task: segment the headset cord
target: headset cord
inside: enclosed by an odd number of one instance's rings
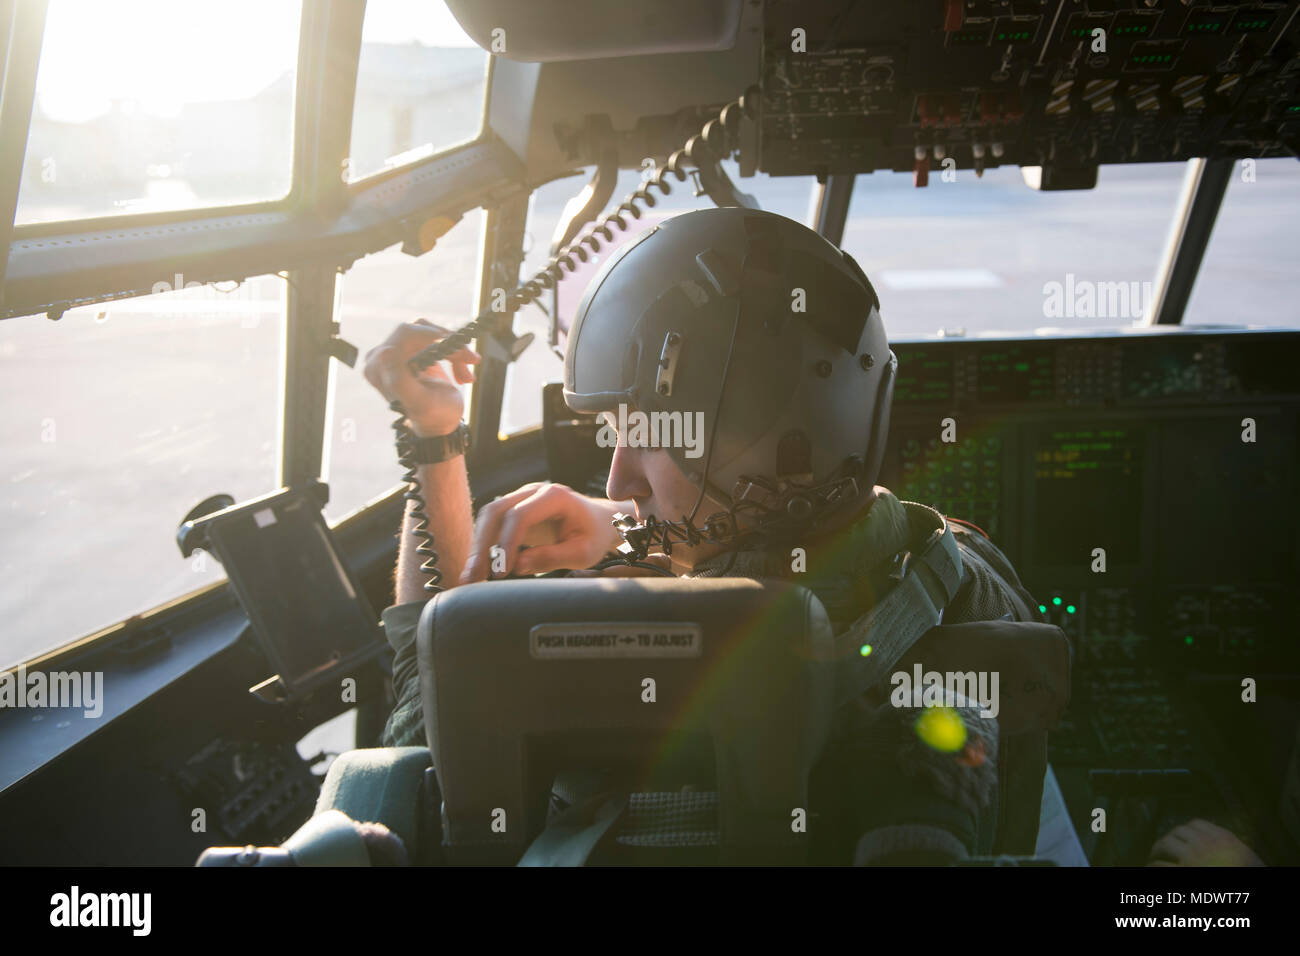
[[[600,252],[602,241],[613,242],[615,228],[621,232],[628,230],[627,218],[641,219],[643,205],[652,209],[658,202],[650,190],[656,187],[664,197],[673,191],[665,176],[671,172],[680,183],[688,178],[684,167],[688,162],[699,168],[717,161],[734,147],[742,118],[757,113],[759,91],[756,85],[735,101],[722,108],[717,117],[708,121],[697,135],[692,137],[618,206],[557,252],[542,269],[505,296],[504,310],[484,309],[472,321],[408,360],[409,368],[417,374],[468,344],[490,324],[535,301],[562,279],[576,271],[579,263],[587,263],[590,252]]]
[[[671,571],[647,562],[635,561],[628,561],[621,557],[615,557],[600,562],[593,566],[592,570],[601,571],[614,566],[623,566],[634,567],[655,572],[661,576],[678,577]]]
[[[626,552],[629,563],[642,560],[656,545],[665,555],[671,555],[674,545],[696,546],[705,541],[716,543],[737,543],[737,537],[740,532],[740,520],[748,513],[755,513],[759,524],[774,511],[755,502],[742,501],[723,511],[714,513],[706,518],[703,527],[697,527],[688,515],[679,522],[659,519],[652,515],[647,517],[640,527],[632,526],[630,517],[620,527],[630,551]]]
[[[400,416],[391,424],[395,433],[399,462],[406,470],[402,479],[408,484],[403,499],[414,504],[410,511],[410,516],[414,523],[411,534],[419,541],[415,553],[424,557],[420,570],[430,576],[422,586],[427,593],[435,594],[445,590],[441,585],[442,574],[437,565],[439,557],[434,548],[434,535],[429,529],[429,518],[425,510],[425,502],[418,476],[419,466],[414,459],[413,443],[415,439],[414,433],[406,423],[406,415],[400,401],[393,400],[388,407]]]
[[[706,520],[703,528],[697,527],[687,515],[679,522],[648,517],[639,527],[629,517],[621,516],[614,522],[626,541],[620,549],[628,561],[642,561],[654,546],[671,556],[673,546],[683,544],[692,547],[706,541],[740,547],[777,536],[787,537],[814,529],[830,514],[826,509],[850,500],[859,486],[855,476],[842,474],[814,487],[797,487],[785,492],[763,479],[742,475],[738,479],[777,497],[777,507],[743,498],[724,510],[711,514]],[[780,504],[793,493],[808,500],[807,511],[795,513]],[[752,517],[750,526],[742,527],[742,518]]]
[[[657,201],[650,189],[657,188],[664,197],[671,194],[672,188],[665,176],[671,172],[680,183],[688,178],[684,167],[688,161],[699,169],[718,161],[736,147],[741,122],[745,117],[756,118],[761,90],[753,85],[741,97],[723,107],[715,118],[711,119],[678,150],[619,205],[559,251],[539,272],[506,295],[504,312],[485,308],[470,322],[406,361],[411,371],[417,375],[473,341],[482,333],[492,332],[491,326],[541,297],[543,293],[570,274],[602,248],[601,241],[613,242],[615,228],[622,233],[628,229],[627,217],[640,220],[643,206],[653,208]],[[421,541],[416,552],[426,558],[420,570],[432,576],[424,585],[425,592],[437,593],[443,590],[436,551],[412,450],[415,435],[406,424],[406,412],[395,399],[389,408],[401,416],[393,423],[400,463],[407,470],[402,479],[408,483],[404,498],[415,503],[410,515],[417,521],[412,533]]]

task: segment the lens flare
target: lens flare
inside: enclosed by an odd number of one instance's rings
[[[954,709],[945,707],[926,708],[917,719],[914,726],[918,737],[927,745],[935,750],[946,753],[955,753],[961,750],[966,743],[967,731],[964,722]]]

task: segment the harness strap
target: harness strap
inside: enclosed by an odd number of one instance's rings
[[[601,841],[608,835],[627,808],[628,794],[598,793],[580,804],[569,808],[552,820],[530,845],[517,866],[577,867],[585,865]]]
[[[904,501],[911,532],[909,549],[894,555],[890,576],[896,582],[883,597],[836,638],[836,658],[842,662],[836,681],[836,705],[852,700],[883,680],[923,634],[941,622],[944,608],[952,601],[962,582],[963,565],[956,539],[945,518],[938,511],[922,504]]]

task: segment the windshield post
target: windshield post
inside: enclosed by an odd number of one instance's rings
[[[479,285],[474,311],[477,316],[491,306],[494,299],[518,286],[523,257],[523,246],[528,214],[530,192],[522,191],[485,210],[480,260]],[[481,336],[475,343],[475,348],[483,358],[475,373],[470,402],[471,451],[468,463],[472,465],[491,458],[498,444],[508,362],[498,356],[501,350],[488,347]],[[496,333],[509,341],[514,324],[514,315],[508,312],[503,314],[498,329],[483,333],[489,335]]]
[[[1178,207],[1175,212],[1161,264],[1156,275],[1154,296],[1145,316],[1145,325],[1180,324],[1214,227],[1235,162],[1232,158],[1196,158],[1189,160]]]
[[[4,288],[9,250],[26,152],[47,9],[46,0],[9,4],[9,21],[3,30],[8,39],[6,47],[0,50],[3,60],[0,76],[0,128],[5,134],[0,140],[0,266],[0,308],[4,300]]]
[[[849,206],[856,176],[852,174],[827,175],[824,183],[819,179],[811,189],[809,225],[822,236],[838,247],[842,244]]]

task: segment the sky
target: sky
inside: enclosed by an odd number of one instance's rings
[[[184,103],[249,98],[295,66],[301,10],[297,0],[50,0],[37,84],[37,97],[44,115],[63,122],[84,122],[109,111],[113,100],[128,100],[140,111],[157,115],[174,115]],[[403,43],[448,46],[473,46],[443,3],[426,0],[371,0],[368,5],[362,42]]]

